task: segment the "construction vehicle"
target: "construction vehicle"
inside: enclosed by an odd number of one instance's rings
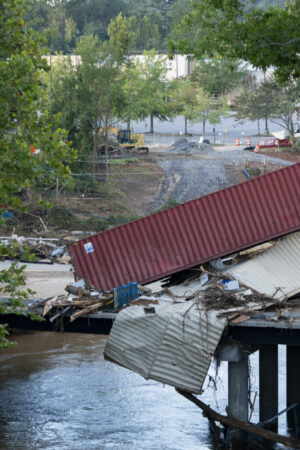
[[[117,128],[112,126],[108,128],[108,134],[110,138],[110,143],[109,147],[111,148],[114,140],[116,140],[115,144],[120,146],[122,151],[123,149],[127,153],[137,154],[140,155],[144,155],[148,154],[149,150],[148,146],[144,146],[144,134],[137,134],[133,133],[128,129],[124,129],[120,130]],[[100,128],[100,133],[104,134],[104,128]],[[118,150],[117,146],[115,150]],[[111,140],[113,137],[113,141]]]
[[[120,143],[122,147],[131,153],[144,154],[148,154],[149,150],[149,148],[145,146],[144,145],[144,136],[141,134],[137,134],[131,133],[131,130],[127,129],[123,129],[125,130],[118,130],[117,135],[117,141]]]

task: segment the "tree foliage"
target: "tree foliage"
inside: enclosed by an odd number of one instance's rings
[[[242,80],[246,73],[244,68],[240,61],[224,58],[214,58],[210,59],[203,59],[196,62],[195,67],[190,78],[194,81],[197,81],[208,94],[215,96],[223,96],[227,94],[235,88],[240,85]]]
[[[40,83],[40,70],[47,70],[47,65],[42,56],[44,43],[39,34],[31,30],[24,20],[24,0],[3,0],[0,6],[0,135],[0,173],[0,217],[5,209],[22,207],[22,195],[26,189],[33,188],[37,185],[49,186],[58,177],[62,179],[69,179],[70,170],[67,164],[75,155],[66,141],[66,132],[62,129],[53,129],[47,112],[43,107],[41,101],[43,87]],[[6,306],[1,305],[1,312],[21,305],[21,299],[26,297],[26,291],[18,289],[23,280],[21,271],[14,266],[9,271],[3,270],[0,274],[0,284],[4,283],[5,292],[9,295],[10,303]],[[6,343],[5,336],[5,328],[1,327],[0,332],[0,345]],[[13,253],[12,249],[2,246],[1,251]],[[39,149],[39,154],[32,154],[31,149]]]
[[[257,8],[242,0],[195,0],[192,5],[192,9],[183,19],[182,23],[177,30],[174,40],[169,43],[171,51],[179,50],[184,53],[193,54],[197,58],[212,57],[216,55],[248,61],[255,66],[264,70],[271,66],[275,67],[275,76],[282,81],[300,77],[300,0],[294,0],[286,4],[284,8],[272,6],[265,9]]]
[[[87,153],[92,152],[93,158],[93,171],[94,175],[99,165],[96,161],[99,155],[99,142],[101,138],[99,131],[101,126],[105,130],[104,134],[107,138],[107,131],[116,119],[121,117],[125,106],[124,90],[125,76],[125,68],[128,61],[128,51],[132,35],[129,29],[127,19],[120,14],[110,24],[108,29],[109,41],[100,41],[97,36],[90,36],[82,37],[76,47],[76,60],[62,58],[62,61],[55,71],[53,84],[54,88],[53,111],[60,114],[61,124],[69,130],[75,145]]]
[[[267,128],[267,119],[288,131],[293,138],[295,131],[295,124],[294,119],[299,109],[300,85],[299,81],[290,83],[283,86],[278,84],[272,78],[264,80],[264,82],[252,89],[247,89],[243,90],[240,96],[235,99],[235,107],[238,120],[254,120],[266,119],[266,130]]]
[[[166,65],[167,57],[158,54],[153,50],[144,53],[144,60],[137,59],[135,63],[132,63],[127,73],[127,81],[125,87],[125,94],[127,103],[127,107],[125,113],[125,118],[133,120],[144,119],[150,115],[150,132],[153,132],[153,118],[165,119],[170,116],[171,112],[168,100],[170,96],[170,91],[166,76],[167,70]]]
[[[205,136],[206,132],[206,125],[208,121],[212,124],[216,124],[220,122],[221,117],[225,114],[227,109],[225,103],[225,99],[221,97],[217,98],[206,91],[199,82],[193,81],[192,77],[176,80],[173,84],[172,96],[174,103],[174,109],[177,114],[181,114],[185,119],[186,128],[185,132],[187,135],[187,121],[194,123],[202,123],[202,136]]]

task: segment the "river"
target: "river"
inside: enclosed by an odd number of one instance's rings
[[[59,450],[64,449],[173,449],[217,449],[205,418],[199,409],[175,392],[174,388],[152,381],[146,381],[140,376],[105,360],[103,354],[106,336],[47,332],[34,332],[13,336],[18,345],[12,348],[0,351],[0,449],[28,450],[35,449]],[[211,381],[207,380],[205,392],[200,398],[222,413],[226,405],[227,391],[226,363],[223,363],[218,372],[217,393]],[[251,357],[252,374],[251,378],[253,391],[257,390],[257,354]],[[284,385],[284,349],[280,348],[280,361],[279,386]],[[285,433],[285,422],[283,417],[280,421],[280,431]],[[284,393],[280,394],[280,409],[284,409]],[[257,420],[257,410],[251,419]]]

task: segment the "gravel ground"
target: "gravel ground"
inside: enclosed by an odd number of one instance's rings
[[[164,171],[166,175],[160,192],[153,202],[151,209],[156,210],[162,207],[170,198],[180,203],[208,194],[235,184],[240,180],[242,170],[245,166],[246,157],[250,166],[258,167],[263,171],[263,164],[265,159],[267,167],[272,163],[272,169],[287,166],[293,164],[292,162],[251,152],[246,152],[239,148],[230,147],[214,148],[205,145],[205,150],[197,153],[181,155],[172,150],[165,150],[166,156],[156,162]]]

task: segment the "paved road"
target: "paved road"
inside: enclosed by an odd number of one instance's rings
[[[208,123],[206,127],[206,136],[212,143],[227,144],[235,144],[236,137],[241,138],[241,143],[246,145],[246,141],[247,137],[251,136],[252,141],[255,145],[261,138],[254,137],[258,132],[257,122],[246,121],[243,123],[238,122],[232,117],[224,117],[220,123],[221,124],[213,125]],[[170,121],[159,121],[158,119],[154,119],[154,127],[155,135],[151,134],[145,135],[145,138],[147,145],[153,145],[166,143],[170,144],[174,141],[174,136],[184,132],[184,117],[177,117]],[[149,119],[142,122],[132,122],[132,127],[136,133],[149,133]],[[202,133],[202,123],[188,124],[188,133],[199,137]],[[269,121],[268,126],[270,133],[276,131],[282,130],[282,127]],[[264,134],[264,121],[260,120],[260,132]],[[170,136],[161,136],[160,133],[168,133]]]

